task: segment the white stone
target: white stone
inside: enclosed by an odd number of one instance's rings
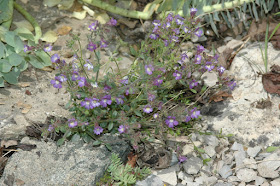
[[[205,152],[211,157],[212,157],[216,154],[215,147],[211,146],[208,146],[204,147]]]
[[[201,78],[206,86],[210,87],[215,86],[218,81],[218,77],[216,73],[212,71],[211,72],[207,71],[201,76]]]
[[[280,157],[275,153],[272,154],[264,159],[258,166],[257,170],[258,170],[260,176],[266,178],[275,178],[279,177],[279,171],[275,170],[279,167],[280,167]]]
[[[244,150],[243,145],[236,142],[235,141],[231,148],[231,150],[235,151],[239,151],[243,152]]]
[[[244,164],[246,168],[255,169],[257,169],[257,165],[256,161],[252,158],[248,159],[249,158],[245,158],[243,161],[243,165]]]
[[[204,140],[207,145],[215,147],[218,146],[219,142],[219,141],[216,136],[210,135],[205,135],[204,138]]]
[[[254,148],[250,147],[247,149],[247,153],[249,156],[254,158],[259,152],[260,152],[261,148],[260,146],[255,146],[257,147],[252,147]]]
[[[256,179],[257,175],[257,171],[256,173],[254,170],[246,168],[238,170],[236,174],[238,178],[242,181],[246,182],[250,182]]]
[[[201,159],[197,157],[191,157],[191,158],[184,163],[183,162],[183,167],[186,173],[189,174],[197,174],[203,165],[203,163]]]
[[[230,167],[231,166],[225,165],[217,172],[221,175],[221,177],[225,179],[230,176],[232,175],[232,171]]]
[[[246,152],[244,151],[236,151],[235,150],[234,155],[236,166],[238,169],[242,164],[243,166],[243,162],[246,156]]]
[[[280,186],[280,178],[276,179],[270,182],[271,186]]]
[[[234,50],[235,49],[243,44],[243,41],[234,39],[232,39],[232,40],[228,42],[226,46],[229,48]]]
[[[255,185],[258,186],[263,184],[265,180],[265,179],[259,176],[257,176],[255,180]]]

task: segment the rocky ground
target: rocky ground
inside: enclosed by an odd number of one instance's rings
[[[153,185],[153,186],[172,185],[202,186],[207,185],[223,186],[238,185],[269,185],[276,186],[280,185],[280,153],[279,149],[272,152],[266,152],[267,147],[272,146],[280,147],[280,130],[279,126],[280,120],[279,108],[280,98],[278,94],[269,94],[263,89],[262,78],[257,72],[264,67],[258,43],[246,43],[240,39],[236,40],[230,37],[225,40],[225,45],[217,49],[221,53],[230,47],[234,50],[243,45],[244,49],[239,51],[227,73],[237,81],[237,87],[232,93],[232,97],[220,102],[207,104],[201,109],[202,119],[196,127],[202,131],[212,132],[212,135],[205,135],[193,134],[187,138],[170,138],[170,140],[186,143],[182,153],[188,157],[187,162],[179,163],[177,157],[173,153],[170,167],[162,170],[154,170],[152,175],[145,180],[135,184],[140,186]],[[52,117],[61,118],[69,118],[69,113],[64,107],[68,100],[69,96],[64,89],[58,91],[49,83],[57,71],[50,70],[37,70],[31,67],[20,76],[19,85],[8,85],[0,90],[0,125],[1,147],[13,146],[6,140],[11,139],[17,144],[17,151],[9,158],[1,161],[7,163],[4,173],[0,180],[1,185],[94,185],[104,172],[109,163],[109,154],[107,149],[103,146],[95,148],[87,144],[75,143],[68,143],[59,149],[51,139],[47,142],[26,137],[26,126],[34,126],[39,130],[48,126]],[[74,32],[82,34],[81,42],[86,45],[87,26],[94,20],[88,16],[82,21],[67,16],[63,11],[59,11],[55,8],[47,8],[37,1],[28,1],[32,3],[31,9],[45,32],[49,29],[55,30],[64,25],[71,27]],[[65,58],[69,57],[69,50],[65,47],[66,41],[70,39],[69,35],[60,35],[54,45],[54,53],[58,53]],[[125,157],[130,149],[127,143],[120,138],[115,136],[116,142],[114,150],[119,153],[121,157]],[[119,50],[120,55],[123,59],[120,67],[125,70],[133,61],[128,49],[122,46]],[[274,64],[279,66],[279,52],[269,45],[269,68]],[[217,77],[213,74],[205,76],[204,81],[210,85]],[[193,144],[205,151],[200,158],[195,152]],[[104,53],[101,63],[105,64],[108,60],[108,56]],[[221,129],[223,135],[234,134],[231,138],[219,136]],[[204,165],[202,158],[211,158],[211,161]],[[191,43],[186,43],[182,47],[187,47]],[[21,20],[19,15],[14,18]],[[111,32],[117,35],[117,30]],[[7,152],[7,157],[13,150]],[[23,147],[19,144],[30,145]],[[90,58],[90,54],[86,54],[87,58]],[[110,46],[115,50],[114,45]],[[146,26],[150,23],[146,22]],[[4,166],[0,164],[0,168]]]

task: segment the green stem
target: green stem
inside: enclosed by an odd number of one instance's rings
[[[41,38],[42,34],[41,28],[40,27],[38,23],[35,19],[35,18],[30,15],[25,9],[15,2],[14,1],[14,6],[17,11],[19,12],[31,23],[35,30],[35,43],[37,44],[39,39]]]

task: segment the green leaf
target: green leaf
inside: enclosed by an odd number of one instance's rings
[[[253,13],[256,20],[258,23],[259,18],[258,17],[257,9],[255,3],[253,1]]]
[[[61,138],[57,141],[57,145],[60,146],[64,144],[65,140],[65,138]]]
[[[26,61],[24,61],[17,67],[21,72],[25,71],[28,67],[28,65]]]
[[[1,76],[0,79],[0,87],[4,87],[4,80]]]
[[[198,92],[194,89],[190,89],[191,91],[192,92],[196,94]]]
[[[41,63],[43,62],[41,62],[34,56],[29,56],[30,58],[29,63],[30,61],[30,64],[36,68],[42,69],[43,67],[44,69],[44,65]]]
[[[266,4],[264,0],[262,0],[262,5],[266,14],[268,13],[268,10]]]
[[[113,129],[114,123],[112,122],[110,122],[108,126],[108,130],[111,131]]]
[[[9,64],[8,60],[4,59],[0,59],[0,72],[5,72],[6,73],[10,72],[10,71],[12,67],[10,63]]]
[[[266,152],[271,153],[269,152],[274,152],[276,150],[280,148],[280,147],[270,146],[271,147],[267,147]]]
[[[10,31],[9,31],[5,33],[4,37],[7,44],[13,47],[15,47],[15,36],[16,36],[14,32]]]
[[[227,10],[226,9],[228,19],[232,26],[232,28],[235,27],[235,24],[233,20],[229,11]]]
[[[118,115],[118,113],[115,109],[112,114],[112,115],[115,119]]]
[[[213,19],[216,21],[220,22],[220,19],[218,13],[220,12],[214,12],[213,15]]]
[[[23,43],[19,36],[15,36],[15,42],[14,40],[15,44],[15,48],[14,46],[16,53],[22,52],[20,51],[23,51],[24,47]]]
[[[83,132],[82,138],[84,141],[84,142],[88,143],[92,141],[92,139],[88,134],[84,133]]]
[[[191,1],[185,1],[185,3],[183,5],[183,15],[185,16],[189,16],[190,14],[190,10],[189,6]]]
[[[64,137],[66,138],[70,137],[72,135],[72,131],[69,129],[65,132]]]
[[[203,165],[207,165],[207,163],[211,161],[211,158],[206,158],[208,159],[203,159]]]
[[[3,76],[6,81],[11,84],[16,84],[18,83],[18,79],[20,72],[21,71],[16,68],[14,68],[11,72],[5,73],[3,73]]]
[[[130,52],[132,55],[133,56],[137,56],[137,53],[135,49],[131,46],[130,47]]]
[[[12,54],[8,56],[9,63],[13,66],[17,66],[21,64],[24,60],[24,58],[18,54],[16,53],[12,53]]]
[[[13,1],[5,0],[0,0],[0,24],[2,24],[2,23],[7,21],[11,19],[13,14]]]
[[[71,139],[72,142],[76,142],[80,140],[80,136],[79,133],[77,133],[73,135]]]
[[[18,28],[15,30],[14,31],[18,36],[22,38],[23,41],[25,39],[34,41],[34,36],[31,31],[26,28],[22,27],[23,28]]]
[[[131,108],[127,105],[124,105],[123,107],[125,111],[129,111],[130,109]]]
[[[51,66],[52,63],[49,55],[45,52],[41,50],[42,51],[36,51],[35,54],[41,59],[42,59],[44,67],[45,66]]]
[[[215,23],[214,22],[211,14],[209,14],[210,23],[211,27],[217,36],[219,36],[219,34]]]
[[[223,18],[227,24],[228,27],[231,28],[231,25],[226,16],[222,11],[221,14]]]
[[[95,146],[97,146],[101,144],[102,143],[98,140],[94,141],[92,145]]]
[[[141,112],[139,110],[135,110],[134,112],[137,116],[142,117],[143,117]]]
[[[105,145],[107,149],[108,149],[111,153],[112,149],[111,145],[106,143]]]
[[[72,101],[70,101],[65,105],[65,109],[68,109],[71,105]]]
[[[5,54],[6,50],[7,50],[5,45],[0,41],[0,58],[4,58],[6,55]]]

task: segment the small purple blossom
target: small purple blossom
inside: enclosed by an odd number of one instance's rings
[[[30,50],[30,47],[28,45],[24,45],[24,51],[25,53]]]
[[[50,132],[54,131],[54,126],[53,125],[49,125],[48,130]]]
[[[69,128],[73,128],[77,126],[78,124],[78,122],[74,119],[76,118],[73,118],[68,120],[68,124]]]
[[[86,99],[80,103],[82,107],[86,108],[87,110],[92,109],[94,108],[92,103],[92,99],[88,98],[84,98]]]
[[[184,25],[183,30],[186,34],[191,32],[191,31],[186,25],[185,27]]]
[[[145,70],[148,75],[152,75],[153,71],[154,71],[154,67],[150,64],[151,65],[145,65]]]
[[[92,52],[93,51],[97,49],[97,45],[92,42],[90,42],[87,47],[88,50]]]
[[[112,102],[111,97],[110,95],[106,95],[101,99],[100,104],[102,107],[107,107],[107,105],[111,105]]]
[[[176,22],[177,25],[183,25],[184,24],[183,19],[184,18],[176,18],[175,22]]]
[[[61,82],[58,77],[55,77],[55,79],[50,81],[54,88],[59,88],[57,89],[62,88],[62,86]]]
[[[192,17],[195,16],[195,15],[197,11],[197,9],[195,8],[191,8],[190,10],[190,14]]]
[[[118,130],[120,134],[125,133],[125,131],[126,127],[124,125],[120,125],[118,129]]]
[[[184,156],[179,156],[178,160],[179,158],[179,163],[182,163],[186,161],[188,159]]]
[[[167,17],[166,16],[166,21],[169,22],[171,22],[174,18],[173,13],[169,13]]]
[[[88,62],[85,64],[84,63],[84,67],[88,69],[88,70],[92,70],[93,68],[93,67],[92,63]]]
[[[49,45],[45,45],[44,50],[46,52],[50,52],[52,49],[52,45],[48,44]]]
[[[181,59],[184,60],[188,58],[186,51],[185,53],[184,51],[181,55]]]
[[[180,33],[180,29],[178,28],[176,28],[172,30],[176,35],[179,35]]]
[[[156,34],[152,33],[149,37],[154,40],[156,40],[159,36],[160,35]]]
[[[163,80],[161,79],[157,79],[159,78],[155,79],[153,82],[153,86],[154,85],[159,87],[163,82]]]
[[[156,96],[154,94],[148,93],[148,100],[151,101],[155,100]]]
[[[95,98],[92,98],[92,105],[95,109],[95,107],[99,107],[100,105],[99,99]]]
[[[113,18],[111,18],[109,22],[107,24],[111,26],[116,26],[117,24],[117,20]]]
[[[195,60],[194,58],[195,64],[200,64],[202,59],[202,56],[200,55],[195,55]]]
[[[227,83],[227,86],[232,90],[235,88],[236,84],[236,82],[235,81],[231,81]]]
[[[197,32],[196,30],[194,34],[199,37],[201,37],[203,34],[203,30],[202,29],[198,29]]]
[[[174,76],[176,80],[178,80],[182,79],[182,73],[176,70],[173,74],[173,76]]]
[[[191,121],[192,117],[191,119],[191,116],[186,116],[186,118],[185,122],[187,122]]]
[[[179,38],[176,36],[172,36],[171,39],[171,41],[174,41],[175,43],[179,42]]]
[[[96,135],[100,135],[103,131],[103,128],[99,126],[95,126],[94,128],[94,132]]]
[[[73,70],[72,78],[71,76],[72,81],[75,81],[79,79],[79,75],[78,72],[74,71]]]
[[[120,79],[120,83],[124,85],[127,85],[128,83],[128,77],[126,75],[121,81]]]
[[[196,106],[195,108],[191,110],[191,116],[189,117],[193,118],[191,119],[198,118],[199,114],[200,116],[200,112],[201,111],[197,110]]]
[[[103,39],[101,39],[100,44],[100,48],[104,48],[108,47],[108,43]]]
[[[143,107],[143,112],[147,113],[151,113],[153,111],[153,107],[152,109],[151,105],[145,105],[144,109]]]
[[[127,88],[125,94],[127,96],[130,94],[134,94],[134,92],[133,88]]]
[[[194,80],[192,80],[189,84],[189,88],[192,89],[196,86],[199,85],[197,84],[199,83]]]
[[[78,78],[79,82],[78,80],[78,86],[80,87],[84,87],[85,86],[87,82],[85,77],[80,77]]]
[[[215,68],[214,64],[213,66],[211,62],[206,62],[205,69],[207,69],[209,71],[213,70]]]
[[[60,62],[60,58],[58,54],[54,54],[51,58],[51,61],[54,63],[59,63]]]
[[[220,74],[224,74],[223,73],[225,70],[226,69],[222,66],[221,66],[217,68],[217,70]]]
[[[89,25],[88,29],[91,31],[96,31],[98,28],[99,22],[97,20],[95,21],[90,25]]]
[[[151,23],[156,27],[159,27],[161,25],[160,20],[155,20]]]
[[[124,96],[121,95],[116,98],[116,103],[119,105],[124,103],[124,99],[123,101],[124,97]]]
[[[109,85],[106,84],[104,87],[104,90],[107,92],[112,89]]]
[[[163,41],[165,46],[167,47],[169,45],[170,41],[169,40],[165,40]]]
[[[162,27],[163,29],[167,30],[171,27],[171,23],[169,22],[167,22],[163,24]]]
[[[159,113],[155,113],[153,116],[154,119],[157,119],[159,117]]]
[[[165,123],[169,126],[168,127],[173,128],[175,128],[173,127],[178,125],[178,121],[175,120],[177,119],[173,116],[172,118],[172,116],[168,116],[166,120],[165,119]]]
[[[202,45],[198,45],[197,48],[197,52],[198,54],[202,53],[205,49]]]

